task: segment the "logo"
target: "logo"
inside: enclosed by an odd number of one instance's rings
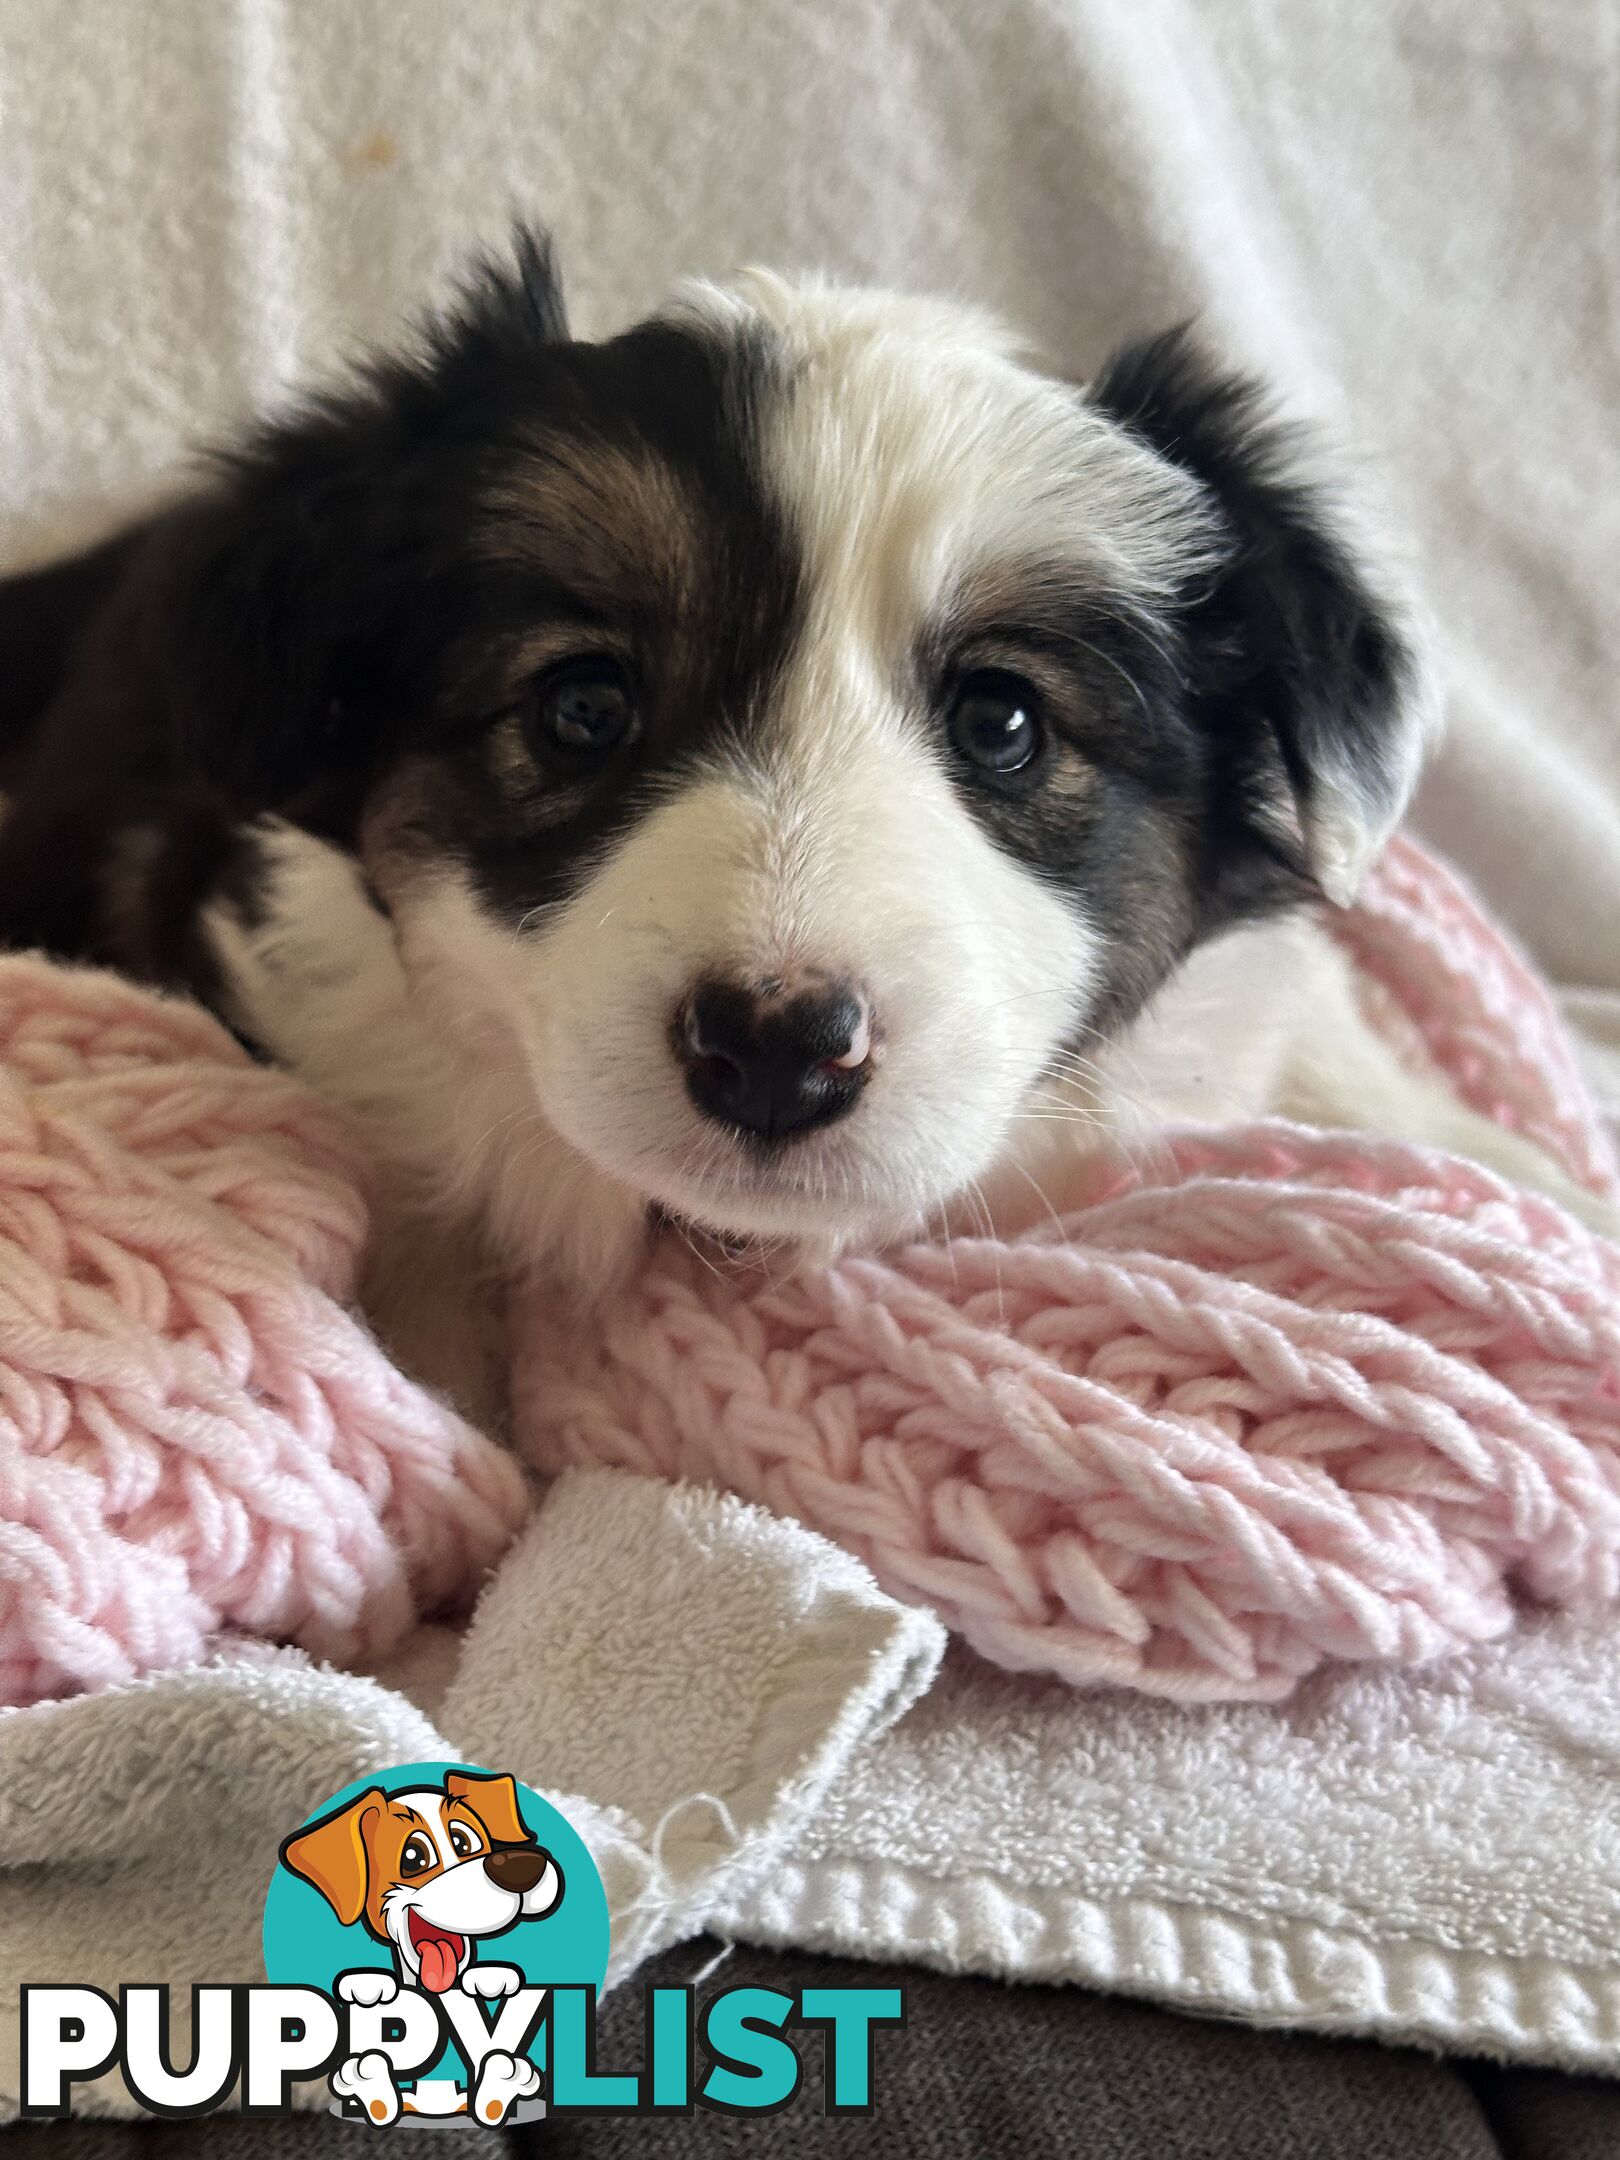
[[[723,1989],[698,2006],[692,1987],[645,1990],[645,2061],[635,2070],[603,2071],[595,2061],[595,2013],[608,1962],[610,1927],[606,1895],[587,1846],[557,1808],[508,1774],[465,1764],[410,1763],[348,1785],[281,1840],[263,1917],[265,1982],[191,1988],[189,2062],[178,2063],[167,1988],[125,1985],[116,1999],[91,1985],[22,1987],[22,2115],[60,2119],[70,2114],[72,2086],[117,2070],[133,2099],[152,2114],[201,2116],[233,2102],[249,2116],[288,2112],[295,2084],[327,2078],[333,2112],[381,2129],[405,2121],[488,2128],[545,2114],[769,2113],[792,2103],[804,2080],[794,2029],[822,2028],[827,2113],[872,2113],[876,2027],[904,2022],[899,1988]]]
[[[405,2115],[471,2119],[486,2127],[544,2111],[537,2105],[545,2059],[533,2034],[546,1993],[557,1986],[600,1989],[607,1967],[609,1926],[606,1897],[588,1850],[557,1809],[509,1775],[446,1765],[412,1764],[350,1786],[282,1843],[264,1915],[265,1969],[272,1983],[313,1985],[349,2008],[349,2052],[330,2072],[335,2111],[386,2125]]]

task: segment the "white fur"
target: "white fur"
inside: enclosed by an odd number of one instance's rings
[[[725,286],[691,284],[682,313],[733,325],[753,317],[769,325],[785,348],[791,387],[767,422],[765,468],[798,532],[809,538],[812,589],[824,615],[883,647],[903,647],[930,611],[973,570],[1027,562],[1070,564],[1116,595],[1146,604],[1171,598],[1191,571],[1214,560],[1217,527],[1201,484],[1135,441],[1063,384],[1027,364],[1019,340],[996,318],[957,303],[780,277],[754,268]]]

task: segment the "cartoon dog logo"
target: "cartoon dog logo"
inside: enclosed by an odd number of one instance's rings
[[[344,1927],[358,1923],[394,1952],[395,1973],[369,1969],[341,1974],[337,1991],[351,2003],[375,2005],[392,2001],[402,1985],[440,1996],[454,1987],[487,2000],[513,1994],[524,1982],[519,1967],[475,1957],[476,1946],[524,1921],[542,1919],[558,1907],[565,1888],[560,1869],[523,1822],[512,1777],[451,1771],[441,1785],[388,1793],[375,1787],[292,1835],[279,1848],[282,1863],[320,1892]],[[332,2090],[378,2124],[391,2122],[401,2113],[472,2113],[483,2122],[499,2121],[515,2101],[537,2092],[539,2080],[534,2064],[498,2050],[485,2055],[472,2097],[451,2081],[421,2081],[410,2095],[401,2095],[386,2056],[376,2051],[344,2061],[332,2072]]]

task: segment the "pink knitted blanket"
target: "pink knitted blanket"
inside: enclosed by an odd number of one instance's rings
[[[0,1702],[15,1703],[92,1688],[197,1660],[228,1631],[292,1641],[337,1660],[384,1649],[423,1611],[463,1596],[499,1555],[527,1505],[524,1481],[510,1458],[399,1374],[342,1302],[353,1293],[367,1218],[354,1168],[326,1114],[297,1082],[253,1062],[207,1014],[100,974],[15,955],[0,959]]]
[[[516,1431],[540,1466],[592,1461],[720,1483],[800,1518],[857,1552],[893,1594],[932,1606],[981,1653],[1005,1665],[1192,1700],[1282,1697],[1325,1659],[1419,1660],[1505,1631],[1518,1600],[1595,1607],[1620,1592],[1620,1248],[1479,1168],[1394,1141],[1271,1124],[1176,1135],[1149,1167],[1089,1169],[1062,1222],[1013,1241],[920,1245],[778,1282],[714,1272],[672,1241],[623,1300],[583,1330],[559,1333],[532,1304],[517,1311]],[[1416,1038],[1472,1106],[1535,1139],[1592,1191],[1615,1193],[1616,1163],[1545,987],[1452,875],[1408,841],[1394,845],[1342,932],[1391,1025]]]
[[[779,1283],[714,1275],[671,1246],[615,1309],[559,1339],[533,1305],[517,1310],[516,1426],[538,1463],[603,1460],[722,1482],[802,1517],[860,1553],[892,1591],[935,1607],[984,1653],[1007,1664],[1190,1697],[1279,1696],[1324,1658],[1421,1658],[1506,1628],[1516,1596],[1569,1605],[1611,1601],[1620,1581],[1620,1251],[1483,1171],[1392,1142],[1270,1126],[1178,1135],[1149,1168],[1090,1170],[1064,1223],[1013,1242],[922,1246]],[[366,1222],[356,1171],[325,1114],[295,1081],[253,1064],[203,1013],[96,973],[0,957],[0,1701],[30,1701],[197,1660],[221,1634],[260,1634],[345,1660],[381,1650],[420,1613],[464,1601],[503,1549],[527,1502],[512,1460],[397,1373],[349,1311]],[[1530,1134],[1595,1191],[1615,1190],[1615,1165],[1544,987],[1447,872],[1405,843],[1394,848],[1344,933],[1395,1026],[1416,1037],[1476,1107]]]

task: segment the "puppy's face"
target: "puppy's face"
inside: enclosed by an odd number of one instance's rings
[[[388,1794],[374,1788],[285,1842],[281,1854],[286,1865],[321,1892],[345,1926],[361,1922],[374,1937],[393,1946],[407,1982],[441,1994],[468,1968],[478,1939],[507,1930],[521,1918],[543,1918],[562,1898],[561,1874],[523,1824],[512,1779],[451,1773],[442,1789],[414,1789]]]
[[[205,647],[234,596],[278,597],[252,649],[298,654],[276,710],[236,728],[235,768],[255,802],[344,825],[391,920],[414,993],[452,1029],[488,1021],[557,1143],[648,1203],[722,1234],[841,1241],[921,1225],[1005,1153],[1043,1080],[1134,1011],[1198,939],[1235,918],[1321,890],[1343,898],[1407,795],[1418,725],[1402,634],[1316,499],[1284,477],[1246,391],[1212,379],[1176,340],[1128,355],[1088,394],[1034,371],[995,326],[957,308],[746,277],[603,345],[570,344],[542,261],[491,283],[422,363],[380,371],[373,394],[269,439],[247,469],[204,576]],[[252,558],[291,517],[308,553],[287,591]]]

